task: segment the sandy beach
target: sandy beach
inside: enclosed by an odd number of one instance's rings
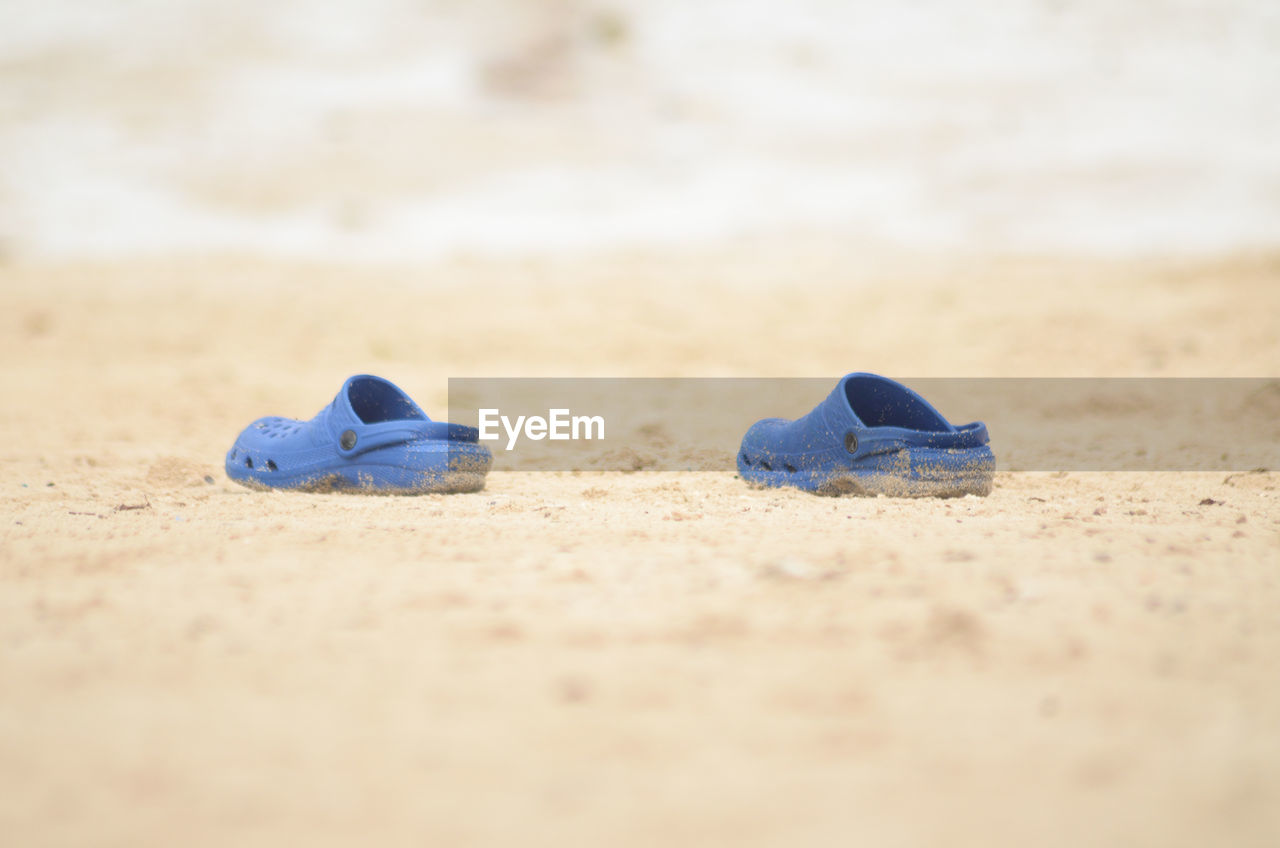
[[[753,0],[419,0],[72,3],[10,0],[0,38],[0,846],[851,846],[1272,847],[1280,838],[1280,468],[1239,460],[1241,444],[1166,471],[1096,470],[1090,454],[998,473],[989,498],[831,498],[749,488],[730,470],[534,471],[498,466],[480,493],[396,498],[252,491],[226,478],[222,459],[240,430],[263,415],[311,418],[354,373],[383,375],[442,418],[452,378],[816,378],[867,370],[895,378],[1254,378],[1271,382],[1219,415],[1264,448],[1280,440],[1280,18],[1270,0],[844,3]],[[1129,412],[1170,412],[1183,396],[1064,407],[1105,431]],[[1176,429],[1139,446],[1154,460],[1185,447]]]
[[[574,261],[466,261],[381,271],[260,261],[15,264],[0,269],[4,532],[0,536],[0,822],[12,845],[538,844],[1271,845],[1280,831],[1280,582],[1280,483],[1275,472],[1000,474],[991,497],[940,501],[840,498],[748,489],[730,473],[494,473],[480,494],[394,498],[251,492],[225,479],[221,457],[243,424],[268,412],[308,418],[356,370],[388,375],[435,412],[451,375],[837,375],[854,367],[924,375],[1263,375],[1280,359],[1280,265],[1272,255],[1201,264],[1027,260],[861,263],[835,248],[756,245],[682,255],[602,255]]]

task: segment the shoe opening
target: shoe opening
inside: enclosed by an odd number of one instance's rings
[[[948,432],[954,429],[950,423],[918,395],[895,381],[873,375],[854,375],[846,379],[844,388],[847,400],[855,415],[868,427],[892,426],[919,431]]]
[[[366,424],[372,424],[394,420],[422,420],[426,417],[406,395],[390,383],[375,377],[360,377],[351,381],[348,392],[349,401],[355,414]]]

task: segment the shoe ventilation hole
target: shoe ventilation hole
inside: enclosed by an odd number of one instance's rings
[[[251,469],[255,466],[251,457],[245,457],[245,466]]]
[[[277,464],[273,461],[275,460],[268,459],[266,465],[267,469],[274,472],[278,470]]]
[[[793,465],[789,463],[785,463],[784,466],[785,470],[789,473],[795,473],[796,469]]]
[[[771,466],[769,462],[763,460],[759,462],[760,467],[767,471],[772,471]]]
[[[750,458],[744,451],[741,456],[743,463],[749,466],[753,463]]]
[[[263,432],[269,439],[282,438],[298,431],[302,425],[283,421],[273,421],[259,424],[256,427]]]

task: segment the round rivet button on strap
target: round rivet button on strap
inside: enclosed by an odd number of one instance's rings
[[[856,453],[858,446],[858,440],[856,434],[852,431],[847,431],[844,437],[844,446],[847,452],[851,454]]]
[[[357,440],[357,434],[352,430],[345,430],[340,437],[340,447],[344,450],[350,450],[355,447]]]

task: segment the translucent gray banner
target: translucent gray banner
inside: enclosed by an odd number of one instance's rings
[[[1280,379],[1146,378],[1118,379],[1064,378],[932,379],[901,380],[928,400],[955,425],[980,420],[987,424],[1000,471],[1148,471],[1277,469],[1280,465]],[[797,418],[829,396],[839,379],[701,378],[455,378],[449,380],[449,421],[482,427],[483,442],[493,450],[495,470],[645,470],[732,471],[742,436],[754,421],[768,417]]]

